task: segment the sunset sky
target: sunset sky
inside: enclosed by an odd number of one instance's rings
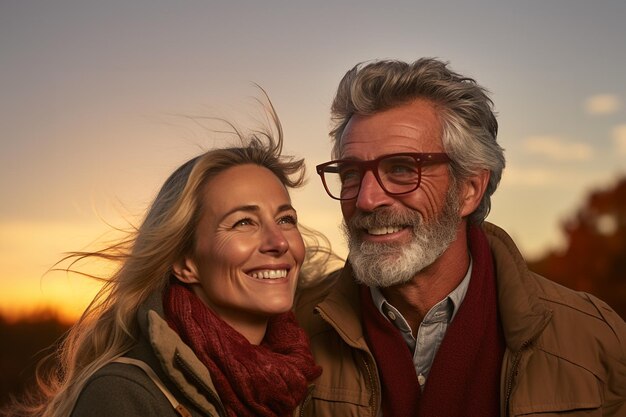
[[[527,256],[536,256],[561,243],[560,222],[572,215],[590,190],[608,187],[626,171],[626,1],[551,0],[447,2],[395,1],[297,1],[49,0],[2,0],[0,10],[0,311],[21,315],[48,305],[71,319],[83,310],[96,287],[83,277],[45,272],[67,251],[89,248],[115,236],[106,231],[137,221],[170,171],[204,149],[229,143],[187,116],[217,116],[251,127],[260,116],[255,82],[267,91],[280,116],[286,136],[286,152],[307,159],[309,183],[292,195],[302,223],[324,231],[340,254],[346,251],[338,227],[341,219],[338,204],[326,197],[313,168],[330,157],[329,108],[338,80],[357,62],[391,57],[411,61],[426,55],[449,61],[453,69],[473,77],[492,92],[500,122],[499,142],[506,149],[507,167],[488,219],[507,229]]]

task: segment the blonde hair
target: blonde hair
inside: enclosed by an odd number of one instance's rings
[[[164,290],[171,276],[171,265],[192,247],[196,225],[200,214],[202,190],[207,181],[230,167],[245,164],[256,164],[271,170],[286,187],[293,188],[304,184],[304,160],[281,155],[283,135],[279,119],[270,103],[267,111],[273,127],[246,136],[231,125],[241,142],[242,146],[210,150],[190,160],[178,168],[165,182],[149,209],[141,225],[124,239],[99,251],[91,252],[73,252],[61,261],[72,261],[68,270],[78,261],[84,259],[100,259],[119,262],[122,266],[108,279],[78,321],[70,330],[56,352],[57,370],[44,377],[38,376],[38,390],[21,403],[15,402],[1,412],[12,415],[53,417],[69,416],[81,391],[90,377],[99,369],[130,349],[135,342],[138,331],[136,316],[138,308],[151,293]],[[331,252],[310,244],[308,258],[318,260],[310,263],[319,265],[327,260]],[[308,229],[304,233],[318,243],[319,234]],[[317,275],[321,269],[310,264],[305,270]]]

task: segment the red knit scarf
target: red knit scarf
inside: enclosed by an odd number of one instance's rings
[[[499,416],[500,373],[505,344],[497,309],[497,296],[493,261],[484,232],[478,227],[470,227],[469,232],[470,249],[473,260],[472,276],[465,298],[448,329],[434,360],[423,392],[421,392],[412,360],[412,355],[396,327],[382,316],[373,303],[369,289],[361,285],[361,300],[366,339],[378,366],[382,390],[382,407],[384,417],[404,417],[409,416],[430,417],[434,416],[459,417],[469,416],[494,417]]]
[[[293,313],[289,312],[270,318],[264,339],[260,345],[253,345],[243,336],[221,319],[209,308],[186,286],[173,282],[164,295],[165,316],[168,323],[191,348],[208,369],[217,391],[230,417],[282,417],[291,416],[294,410],[305,397],[309,383],[321,374],[321,368],[316,365],[310,352],[309,342],[303,330],[297,325]]]

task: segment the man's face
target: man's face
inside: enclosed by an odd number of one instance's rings
[[[358,279],[366,284],[384,287],[408,281],[416,274],[433,263],[445,250],[454,239],[461,221],[459,213],[458,194],[456,187],[452,187],[447,164],[435,164],[422,167],[421,182],[418,190],[402,195],[390,195],[383,190],[371,171],[365,172],[357,199],[342,201],[341,205],[350,249],[349,259]],[[343,133],[341,143],[341,159],[371,160],[382,155],[405,152],[435,153],[444,151],[441,140],[442,128],[434,105],[430,101],[419,100],[368,116],[352,116]]]

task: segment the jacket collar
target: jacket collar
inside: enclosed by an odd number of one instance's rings
[[[499,311],[507,347],[513,351],[518,351],[537,337],[551,320],[552,312],[540,298],[538,285],[534,279],[517,247],[506,232],[495,225],[485,222],[483,225],[494,260],[498,295]],[[358,287],[353,276],[353,272],[349,262],[345,263],[335,287],[323,301],[317,305],[317,309],[342,337],[346,343],[353,347],[368,350],[364,337],[361,322],[361,308],[358,293]]]
[[[347,262],[342,270],[335,286],[326,298],[318,305],[316,309],[337,331],[348,345],[352,347],[370,351],[367,347],[361,322],[361,305],[358,290],[358,286],[353,275],[351,265]]]
[[[487,236],[495,264],[499,309],[506,342],[509,349],[513,351],[518,351],[537,337],[551,320],[552,312],[540,298],[538,284],[532,277],[532,273],[528,268],[524,259],[509,235],[502,229],[490,223],[484,223],[483,228]]]
[[[224,411],[218,413],[218,410],[223,408],[220,401],[208,370],[187,345],[183,342],[175,331],[171,329],[165,320],[161,292],[155,292],[138,308],[137,318],[141,333],[151,346],[160,366],[169,379],[173,381],[177,388],[182,392],[201,410],[209,415],[225,415]],[[196,386],[190,385],[190,379]]]

